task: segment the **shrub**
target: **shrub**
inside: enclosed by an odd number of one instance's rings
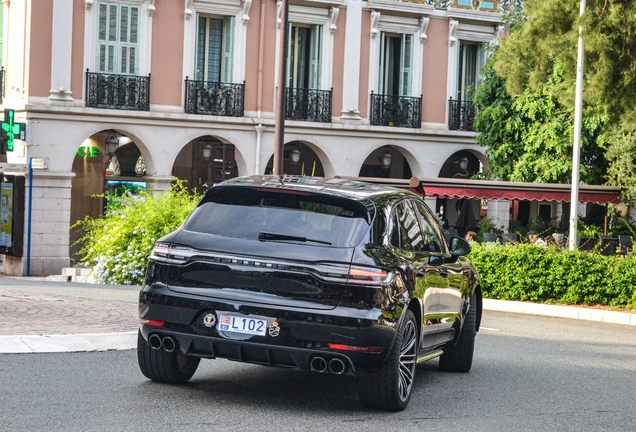
[[[79,229],[83,234],[78,242],[83,246],[80,252],[85,266],[94,266],[89,278],[92,282],[114,284],[142,284],[149,256],[156,240],[179,227],[196,205],[200,196],[191,194],[178,179],[172,186],[169,193],[149,194],[142,190],[137,196],[128,191],[118,198],[102,217],[94,219],[89,217],[76,223],[71,229]]]
[[[484,297],[497,299],[566,304],[602,305],[636,307],[636,262],[632,257],[605,256],[592,252],[571,251],[550,246],[541,248],[527,243],[513,246],[487,246],[475,245],[470,256],[480,275]]]

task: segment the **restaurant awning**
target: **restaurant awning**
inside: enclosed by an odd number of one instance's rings
[[[490,199],[505,200],[518,200],[552,202],[570,202],[571,194],[571,184],[549,184],[493,181],[443,178],[427,178],[419,179],[413,176],[410,180],[370,178],[357,178],[358,180],[376,183],[380,183],[396,187],[414,189],[420,192],[422,187],[426,196],[448,198]],[[620,188],[612,186],[603,186],[581,185],[579,189],[579,202],[590,203],[618,203]]]

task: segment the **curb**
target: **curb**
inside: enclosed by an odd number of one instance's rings
[[[137,346],[137,332],[121,332],[123,333],[79,334],[49,335],[34,335],[0,336],[0,354],[48,353],[89,352],[97,351],[124,350],[135,349]]]
[[[483,309],[505,312],[520,313],[565,318],[593,321],[616,324],[636,326],[636,313],[619,312],[571,306],[563,306],[500,300],[489,299],[483,298]]]

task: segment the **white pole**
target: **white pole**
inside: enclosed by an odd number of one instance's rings
[[[578,245],[577,233],[578,217],[579,185],[580,152],[581,142],[582,104],[583,76],[584,60],[584,43],[582,26],[579,27],[576,88],[575,107],[574,130],[572,179],[572,184],[570,206],[570,213],[569,250],[575,250]],[[580,16],[582,16],[586,7],[586,0],[580,0]]]

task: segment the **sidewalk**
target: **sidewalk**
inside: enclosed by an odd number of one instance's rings
[[[136,348],[138,324],[137,309],[139,286],[99,285],[81,283],[44,281],[44,278],[20,278],[0,277],[0,353],[32,353],[119,350]],[[532,314],[636,326],[636,313],[617,312],[597,309],[484,299],[484,310]]]
[[[118,350],[136,348],[138,323],[137,310],[139,287],[83,284],[79,283],[46,282],[41,278],[14,278],[0,277],[0,353],[68,352]]]

